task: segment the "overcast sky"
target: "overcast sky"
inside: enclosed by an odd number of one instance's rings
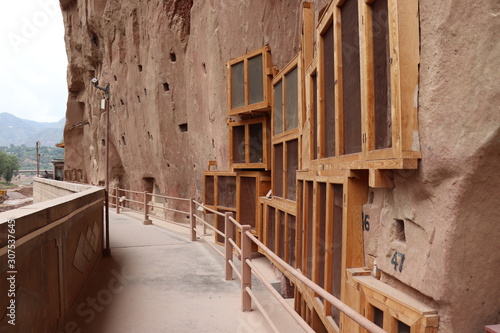
[[[65,112],[67,97],[67,87],[66,78],[67,60],[64,42],[64,29],[62,16],[58,0],[17,0],[12,1],[2,1],[0,8],[0,112],[8,112],[20,118],[43,122],[56,122],[65,116]]]

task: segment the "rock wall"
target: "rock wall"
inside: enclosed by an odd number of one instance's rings
[[[91,184],[102,184],[104,180],[104,159],[105,115],[99,108],[101,93],[91,86],[90,79],[94,77],[111,86],[110,115],[110,184],[138,190],[149,188],[153,177],[161,194],[200,198],[203,190],[202,173],[209,160],[217,160],[221,169],[228,169],[227,86],[226,62],[267,44],[271,46],[274,65],[282,68],[298,53],[301,24],[301,1],[222,1],[151,0],[147,1],[90,0],[86,1],[61,0],[66,30],[69,96],[65,134],[67,169],[82,170],[84,180]],[[367,256],[377,259],[383,281],[401,288],[440,310],[440,332],[478,332],[483,324],[500,323],[500,253],[498,249],[500,230],[497,192],[500,187],[500,123],[499,62],[500,46],[498,40],[500,5],[497,1],[449,0],[440,1],[420,0],[421,53],[419,102],[419,129],[422,158],[418,170],[395,172],[395,189],[374,189],[363,211],[371,214],[372,232],[366,243]],[[404,268],[400,271],[390,262],[396,250],[405,255]],[[328,0],[316,0],[315,5],[317,19]]]
[[[202,198],[202,173],[209,160],[218,160],[220,169],[229,167],[226,117],[227,109],[227,75],[225,62],[268,44],[272,46],[274,63],[281,68],[297,54],[299,47],[301,1],[255,3],[250,1],[237,2],[166,0],[132,2],[93,0],[84,2],[67,0],[61,2],[66,29],[66,38],[69,63],[68,74],[69,98],[65,133],[66,151],[66,169],[83,170],[83,179],[92,184],[104,184],[105,113],[99,109],[102,93],[92,87],[90,81],[93,76],[99,78],[101,84],[110,83],[111,90],[110,107],[110,183],[142,191],[148,186],[142,178],[154,178],[161,194]]]
[[[374,234],[366,244],[367,254],[376,257],[378,266],[382,271],[382,280],[400,288],[438,309],[440,317],[440,332],[481,332],[483,326],[500,322],[500,281],[497,277],[500,273],[500,252],[498,248],[500,233],[500,218],[498,192],[500,185],[500,114],[499,110],[500,96],[498,85],[500,77],[498,73],[500,48],[498,41],[500,3],[493,1],[477,2],[469,0],[449,0],[439,2],[420,0],[421,49],[419,95],[419,129],[422,158],[418,170],[395,171],[395,188],[390,190],[374,190],[371,201],[364,206],[364,212],[371,214]],[[406,255],[402,272],[391,261],[395,252]],[[404,221],[404,237],[399,228],[395,219]]]

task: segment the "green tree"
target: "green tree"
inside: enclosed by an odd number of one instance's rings
[[[8,156],[5,152],[1,151],[0,152],[0,178],[3,174],[6,166],[7,155]]]
[[[6,159],[4,164],[5,164],[3,172],[3,175],[7,183],[10,183],[14,175],[17,175],[20,167],[19,162],[17,156],[11,155],[7,155]]]

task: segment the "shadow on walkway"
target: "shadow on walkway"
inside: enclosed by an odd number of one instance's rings
[[[258,309],[251,312],[240,312],[240,291],[239,280],[223,281],[224,268],[222,259],[204,242],[190,242],[187,235],[181,234],[152,225],[146,226],[139,221],[124,214],[118,215],[111,213],[110,218],[111,257],[103,258],[98,264],[72,310],[68,315],[65,332],[97,333],[101,332],[120,333],[195,332],[271,332]],[[301,332],[290,317],[284,320],[283,332]],[[274,300],[263,300],[271,314],[283,311]]]

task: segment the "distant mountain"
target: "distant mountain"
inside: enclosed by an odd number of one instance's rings
[[[40,141],[42,146],[53,146],[62,141],[65,122],[65,118],[64,118],[57,122],[37,122],[29,120],[21,119],[11,114],[3,112],[5,113],[0,113],[0,146],[10,146],[10,144],[18,146],[24,144],[29,147],[34,147],[37,140]]]

